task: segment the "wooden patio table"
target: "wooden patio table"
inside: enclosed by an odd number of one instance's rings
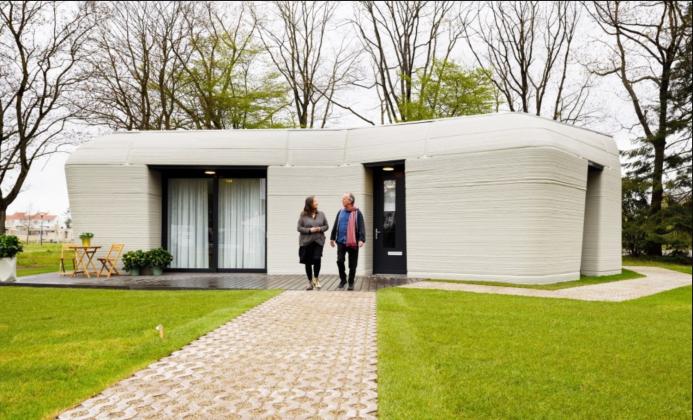
[[[70,246],[75,252],[75,269],[72,274],[73,278],[77,274],[85,274],[89,279],[92,274],[97,274],[97,270],[93,260],[96,253],[102,246]]]

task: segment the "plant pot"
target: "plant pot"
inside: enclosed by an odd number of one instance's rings
[[[3,258],[0,258],[0,282],[12,282],[16,281],[17,277],[16,272],[16,257],[7,257]]]
[[[151,268],[153,276],[159,276],[163,274],[163,268],[159,267],[153,267]]]
[[[85,239],[81,239],[82,245],[84,247],[90,247],[91,239],[92,238],[83,238]]]
[[[136,268],[132,268],[129,270],[128,271],[131,276],[139,276],[140,274],[140,268],[138,267]]]

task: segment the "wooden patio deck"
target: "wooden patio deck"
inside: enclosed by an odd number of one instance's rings
[[[159,276],[116,276],[109,278],[94,278],[62,276],[57,273],[51,273],[18,278],[16,283],[0,283],[1,286],[54,287],[79,288],[94,288],[170,290],[203,290],[268,289],[303,290],[308,284],[304,275],[273,275],[250,273],[169,273]],[[420,280],[399,276],[379,276],[357,276],[355,283],[355,291],[375,291],[382,288],[398,286],[415,282]],[[321,275],[322,290],[331,291],[336,290],[340,279],[337,275]]]

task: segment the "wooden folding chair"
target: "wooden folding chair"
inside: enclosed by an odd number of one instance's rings
[[[107,277],[110,278],[112,274],[120,275],[117,269],[117,262],[121,255],[125,245],[123,244],[112,244],[106,256],[98,259],[98,260],[103,265],[97,274],[97,278],[101,276],[105,269],[107,272]]]
[[[60,275],[67,275],[72,273],[68,272],[66,268],[66,260],[72,260],[72,271],[74,271],[76,264],[76,260],[74,248],[71,248],[76,244],[67,243],[63,243],[61,249],[59,267]]]

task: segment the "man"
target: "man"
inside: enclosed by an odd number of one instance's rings
[[[340,281],[339,288],[342,289],[347,283],[347,278],[345,270],[345,256],[348,255],[349,272],[348,279],[348,290],[354,290],[354,283],[358,258],[358,249],[364,245],[366,238],[364,218],[362,212],[354,205],[355,199],[352,193],[345,193],[342,197],[342,203],[343,207],[337,214],[331,234],[331,239],[330,243],[331,247],[335,247],[335,241],[337,244],[337,263],[339,271]]]

